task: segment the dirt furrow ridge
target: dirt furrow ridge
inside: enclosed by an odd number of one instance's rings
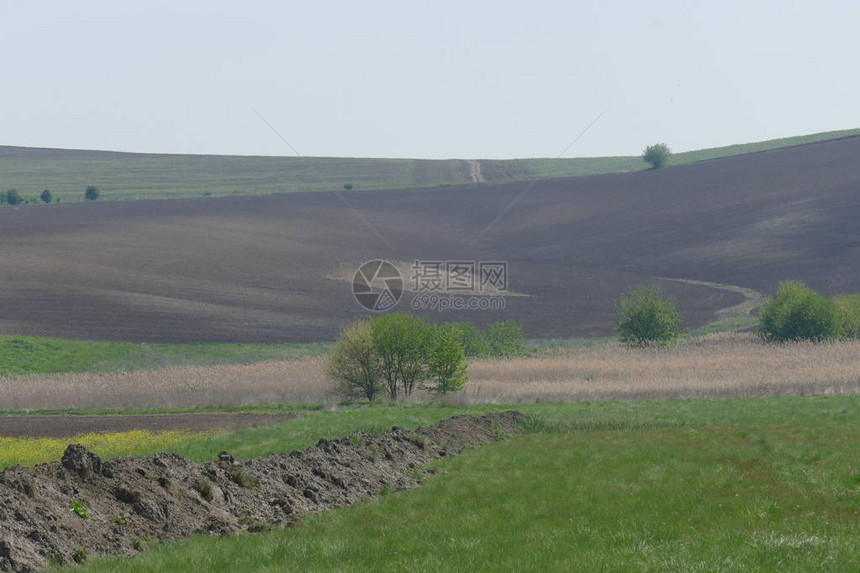
[[[511,411],[481,416],[459,416],[410,432],[396,427],[383,434],[355,433],[337,440],[322,439],[314,446],[298,452],[240,461],[223,451],[215,462],[193,463],[176,454],[161,453],[147,458],[127,457],[104,461],[81,445],[69,445],[61,461],[30,467],[16,466],[0,472],[0,571],[29,572],[42,570],[53,564],[69,565],[96,554],[137,554],[149,540],[177,539],[200,533],[223,536],[300,524],[300,516],[415,486],[432,471],[427,463],[521,433],[524,415]]]

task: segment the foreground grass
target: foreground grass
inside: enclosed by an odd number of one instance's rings
[[[227,344],[205,343],[183,344],[142,344],[75,340],[26,336],[2,336],[0,340],[0,376],[29,374],[103,372],[149,370],[174,366],[204,366],[220,364],[246,364],[274,360],[292,359],[319,355],[327,351],[331,345],[325,343],[291,344]]]
[[[626,402],[527,406],[523,408],[534,416],[530,434],[480,449],[437,464],[440,471],[419,489],[306,518],[303,528],[225,539],[199,537],[177,543],[158,545],[137,559],[100,558],[79,571],[257,570],[261,571],[855,571],[860,563],[860,487],[860,467],[856,460],[856,436],[860,428],[860,396],[835,396],[686,402]],[[401,417],[405,420],[452,413],[444,408],[374,408],[319,414],[319,419],[308,418],[304,436],[289,445],[307,443],[332,423],[343,425],[325,433],[335,435],[355,422],[381,426]],[[249,449],[266,450],[269,446],[260,434]],[[281,425],[286,444],[294,432]]]

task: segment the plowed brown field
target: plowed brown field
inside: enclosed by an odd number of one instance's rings
[[[79,338],[163,342],[210,341],[303,341],[333,338],[339,326],[364,312],[352,298],[349,282],[327,278],[370,259],[417,260],[508,260],[510,290],[531,296],[508,297],[506,311],[425,312],[435,320],[468,319],[482,324],[503,318],[516,318],[530,337],[594,336],[609,333],[614,300],[621,290],[640,282],[658,282],[678,301],[689,328],[713,320],[715,310],[741,302],[740,293],[654,278],[663,277],[703,280],[772,291],[781,278],[798,278],[828,292],[860,291],[860,139],[856,137],[654,171],[510,184],[402,191],[298,194],[231,198],[76,204],[0,209],[0,332]],[[534,187],[475,244],[474,240],[528,185]],[[385,240],[368,230],[363,217]]]

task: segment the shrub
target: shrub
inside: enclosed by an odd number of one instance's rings
[[[41,193],[40,198],[43,203],[48,204],[52,202],[53,200],[52,192],[48,189],[46,189]]]
[[[675,302],[665,297],[661,289],[655,285],[648,286],[638,285],[626,293],[622,293],[618,300],[614,326],[619,335],[619,341],[633,346],[664,345],[671,343],[681,334],[679,327],[681,318],[677,311]]]
[[[659,144],[650,145],[646,147],[642,154],[643,160],[652,165],[654,169],[663,168],[671,155],[671,149],[664,143],[657,143]]]
[[[446,322],[439,328],[443,331],[450,332],[462,346],[466,357],[487,357],[490,353],[490,347],[483,332],[472,323],[463,321],[458,322]]]
[[[501,357],[520,356],[527,353],[526,341],[520,327],[516,321],[512,320],[494,322],[488,326],[486,330],[485,337],[491,355]]]
[[[850,338],[860,338],[860,295],[847,295],[836,297],[834,300],[840,323],[840,334],[845,337]]]
[[[11,189],[6,192],[5,197],[5,202],[13,206],[21,204],[24,200],[23,198],[16,189]]]
[[[371,403],[383,389],[381,378],[381,371],[379,359],[374,346],[373,338],[368,321],[359,321],[343,330],[338,338],[334,349],[328,358],[326,369],[328,375],[335,380],[337,393],[348,398],[367,398]]]
[[[86,188],[84,196],[85,196],[85,200],[92,201],[97,200],[100,196],[100,192],[95,186],[90,186]]]
[[[424,384],[425,389],[434,394],[441,395],[461,390],[465,385],[468,379],[466,372],[467,366],[463,346],[457,339],[455,332],[450,329],[435,329],[433,340],[429,350],[428,361],[428,382]]]
[[[799,281],[782,281],[775,297],[767,300],[759,311],[759,336],[764,340],[770,342],[782,342],[807,340],[817,342],[838,338],[840,334],[840,322],[835,303],[811,289]]]
[[[347,191],[349,191],[353,190],[354,186],[352,183],[348,183],[343,185],[343,189]]]

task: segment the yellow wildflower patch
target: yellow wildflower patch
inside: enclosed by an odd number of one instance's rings
[[[60,460],[68,444],[82,444],[103,458],[110,458],[131,455],[148,455],[161,451],[169,451],[177,445],[202,434],[176,431],[156,432],[141,430],[124,432],[86,434],[65,438],[16,438],[0,437],[0,469],[14,465],[32,465]]]

